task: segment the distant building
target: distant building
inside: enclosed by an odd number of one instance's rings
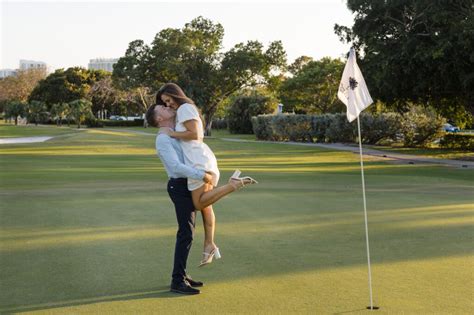
[[[89,61],[88,68],[90,70],[104,70],[106,71],[113,72],[113,65],[118,62],[118,58],[98,58],[96,59],[92,59]]]
[[[12,69],[0,69],[0,78],[4,78],[15,75],[17,71]]]
[[[20,65],[19,69],[21,70],[38,69],[44,68],[45,69],[47,68],[47,64],[44,62],[40,61],[24,60],[20,60]]]

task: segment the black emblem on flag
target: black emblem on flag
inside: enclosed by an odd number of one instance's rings
[[[353,90],[357,87],[358,83],[353,77],[349,77],[349,84],[351,89]]]

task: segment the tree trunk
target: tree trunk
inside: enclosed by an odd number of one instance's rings
[[[206,129],[204,133],[205,136],[210,137],[212,134],[212,129],[211,131],[212,125],[212,119],[210,122],[206,121]]]
[[[205,121],[205,131],[204,129],[205,136],[211,136],[212,130],[211,131],[212,125],[212,121],[215,113],[218,106],[218,103],[215,103],[207,109],[209,110],[204,113],[203,111],[203,113]]]
[[[212,132],[212,118],[213,114],[212,116],[208,117],[210,116],[206,117],[205,129],[205,133],[204,131],[205,136],[211,136]]]

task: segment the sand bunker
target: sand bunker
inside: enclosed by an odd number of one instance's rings
[[[29,143],[33,143],[44,142],[53,138],[54,137],[48,137],[42,136],[44,137],[31,137],[11,138],[0,138],[0,144],[10,144]]]

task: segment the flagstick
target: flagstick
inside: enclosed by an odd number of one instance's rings
[[[370,252],[369,245],[368,228],[367,209],[366,204],[365,181],[364,173],[363,158],[362,151],[360,123],[359,116],[357,116],[358,129],[358,133],[360,153],[360,161],[361,167],[362,183],[363,195],[364,213],[365,219],[366,241],[367,252],[368,266],[368,272],[369,286],[370,302],[370,306],[366,308],[373,310],[379,308],[373,305],[372,290],[371,271]]]

